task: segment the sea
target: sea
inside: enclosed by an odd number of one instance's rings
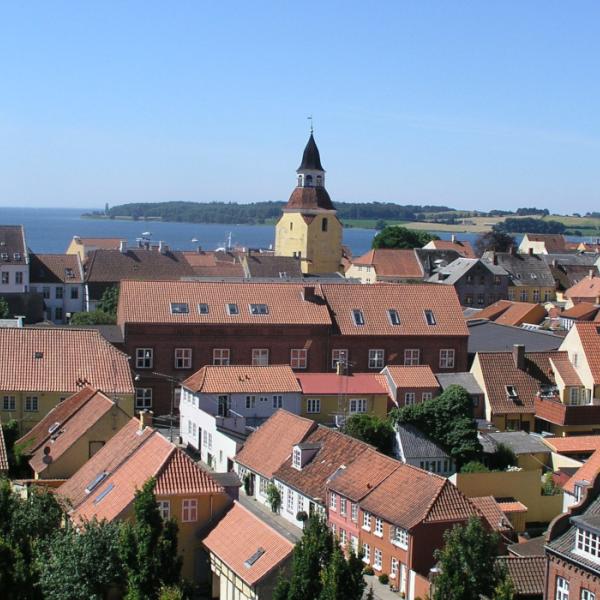
[[[257,225],[207,224],[172,222],[85,219],[81,215],[90,209],[62,208],[36,208],[0,207],[0,225],[19,224],[24,226],[28,245],[31,251],[38,253],[64,253],[73,236],[90,237],[124,237],[132,245],[143,235],[149,234],[152,241],[165,241],[172,249],[183,250],[194,250],[199,246],[207,250],[226,247],[229,242],[234,246],[250,248],[270,248],[274,245],[275,229],[274,225]],[[354,256],[360,255],[370,250],[372,239],[376,233],[375,229],[345,228],[343,232],[343,243],[350,248]],[[456,236],[462,240],[475,241],[479,234],[471,233],[460,233]],[[432,231],[442,239],[450,239],[452,233]]]

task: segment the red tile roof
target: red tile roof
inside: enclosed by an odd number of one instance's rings
[[[581,302],[561,312],[559,316],[565,318],[587,320],[592,320],[600,310],[600,306],[592,304],[591,302]]]
[[[121,242],[122,241],[128,242],[126,238],[111,238],[107,237],[103,238],[96,238],[76,236],[82,245],[99,249],[118,250]]]
[[[578,436],[558,437],[546,437],[542,438],[545,444],[549,446],[554,451],[562,454],[594,452],[596,450],[600,449],[600,435],[588,435]]]
[[[293,191],[284,209],[299,210],[314,210],[318,209],[329,210],[335,210],[328,193],[324,187],[319,186],[317,187],[296,187]]]
[[[528,511],[528,507],[519,501],[498,501],[497,503],[503,513],[507,514],[512,513],[523,513]]]
[[[304,285],[295,283],[214,282],[200,281],[174,281],[148,282],[127,280],[122,282],[119,300],[118,323],[183,323],[218,324],[281,324],[298,325],[303,324],[330,325],[331,321],[327,307],[320,295],[319,286],[311,286],[317,295],[314,300],[303,300]],[[188,303],[189,314],[171,314],[170,303]],[[250,314],[250,304],[267,304],[268,314]],[[228,314],[226,305],[230,303],[236,303],[240,312],[236,315]],[[208,314],[200,314],[197,307],[199,303],[208,304]]]
[[[497,557],[497,562],[506,569],[509,578],[513,583],[516,598],[535,597],[542,597],[545,590],[545,583],[547,560],[545,556],[529,556],[525,557],[513,556]]]
[[[543,242],[547,253],[560,253],[565,251],[567,242],[565,238],[562,234],[526,234],[527,239],[531,242]]]
[[[65,254],[30,254],[30,280],[31,284],[49,283],[58,283],[75,284],[83,282],[83,271],[80,259],[78,254],[69,255]]]
[[[0,363],[4,366],[0,372],[0,389],[7,391],[58,392],[76,392],[85,384],[105,390],[109,393],[133,394],[133,385],[127,356],[115,348],[103,338],[97,330],[91,330],[56,328],[0,328]]]
[[[0,242],[2,249],[0,252],[8,255],[7,261],[2,258],[2,262],[8,262],[8,264],[17,265],[24,265],[28,263],[29,256],[25,238],[25,233],[22,225],[0,225]]]
[[[351,285],[325,284],[321,286],[335,323],[341,334],[361,336],[368,335],[412,336],[468,336],[468,329],[464,320],[461,307],[454,287],[429,284],[383,284]],[[392,325],[388,315],[388,309],[394,309],[399,313],[400,325]],[[364,324],[359,326],[354,323],[353,309],[361,309],[364,319]],[[425,310],[432,310],[436,325],[427,325]]]
[[[454,250],[464,257],[469,258],[477,258],[477,257],[469,241],[454,240],[454,242],[450,240],[433,240],[424,247],[427,248],[432,248],[440,250]]]
[[[372,394],[387,395],[388,391],[384,381],[379,373],[356,373],[349,375],[339,375],[335,373],[297,373],[296,376],[301,388],[302,394],[319,394],[323,395],[340,394]]]
[[[236,501],[233,506],[206,537],[203,542],[207,549],[219,558],[247,584],[252,587],[258,583],[290,557],[293,549],[293,544]],[[260,550],[264,551],[250,566],[245,563]]]
[[[215,366],[207,365],[185,380],[182,385],[193,392],[206,393],[273,393],[300,392],[301,388],[295,374],[289,365],[249,366]]]
[[[421,264],[414,250],[408,249],[372,249],[362,256],[352,259],[352,264],[359,265],[373,266],[378,277],[389,277],[423,279],[424,273]]]
[[[0,472],[9,470],[8,456],[4,436],[0,420]]]
[[[563,489],[573,494],[576,482],[585,481],[592,485],[600,470],[600,450],[596,450],[576,472],[570,478],[563,487]]]
[[[573,366],[566,352],[563,352],[550,358],[550,362],[554,370],[560,377],[566,386],[583,386],[582,382],[577,372]]]
[[[504,533],[514,530],[510,522],[506,516],[500,505],[493,496],[482,496],[480,497],[470,497],[469,499],[480,511],[491,526],[494,531],[502,532]]]
[[[183,256],[192,268],[196,276],[209,277],[244,277],[244,269],[238,254],[233,252],[211,251],[202,251],[200,252],[182,252]]]
[[[546,313],[545,309],[541,305],[532,303],[511,301],[507,300],[500,300],[478,312],[474,318],[481,319],[488,319],[500,324],[518,326],[525,322],[537,324],[542,321]]]
[[[211,477],[209,473],[200,468],[189,456],[179,449],[171,453],[169,458],[156,477],[156,483],[155,494],[159,496],[189,494],[213,494],[224,493],[224,488],[220,485]]]
[[[600,384],[600,326],[595,323],[580,322],[574,325],[580,339],[582,348],[587,360],[595,384]]]
[[[314,421],[297,416],[280,408],[261,426],[249,436],[240,452],[235,457],[236,462],[268,478],[272,477],[274,472],[278,469],[291,454],[294,445],[304,440],[310,431],[318,427]]]
[[[588,298],[594,301],[600,297],[600,276],[589,277],[589,276],[582,279],[563,293],[566,298],[571,298],[575,299],[580,298]]]
[[[401,366],[388,365],[385,369],[389,374],[397,388],[439,388],[440,386],[438,381],[429,365]]]

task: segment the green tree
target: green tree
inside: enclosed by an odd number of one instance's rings
[[[343,429],[344,433],[374,446],[381,452],[389,456],[393,456],[395,440],[395,433],[393,425],[389,419],[369,414],[354,414],[346,422]]]
[[[440,550],[436,550],[435,557],[439,564],[440,572],[435,581],[433,600],[480,600],[481,595],[491,597],[503,574],[496,565],[499,538],[497,534],[488,532],[483,526],[481,520],[475,517],[471,517],[465,526],[457,525],[445,532],[444,537],[445,546]]]
[[[323,586],[319,600],[361,600],[366,583],[362,575],[363,565],[361,560],[356,556],[352,550],[349,551],[349,558],[347,561],[339,546],[335,546],[330,561],[322,573],[322,580]],[[357,564],[357,560],[362,564]]]
[[[376,234],[372,243],[372,248],[377,249],[382,248],[405,249],[421,248],[429,242],[433,240],[438,240],[439,237],[424,231],[411,230],[402,226],[395,225],[391,226],[387,226]]]
[[[472,460],[462,465],[460,472],[463,473],[473,473],[490,472],[489,468],[481,462],[476,460]]]
[[[269,483],[266,488],[267,500],[271,508],[272,512],[278,513],[281,506],[282,500],[281,493],[277,486],[273,483]]]
[[[73,314],[70,320],[70,325],[79,325],[83,326],[94,325],[106,325],[115,324],[116,320],[116,317],[101,310],[95,310],[90,312],[78,312]]]
[[[177,554],[177,525],[172,519],[163,523],[154,494],[155,480],[151,478],[136,492],[134,502],[134,522],[124,522],[121,528],[120,555],[125,567],[125,574],[127,589],[127,599],[132,600],[153,599],[157,598],[161,587],[179,584],[182,559]]]
[[[488,251],[503,252],[508,252],[512,246],[516,247],[516,241],[514,237],[504,232],[496,230],[491,230],[479,236],[475,243],[475,250],[478,256],[482,256],[484,252]]]
[[[4,297],[0,297],[0,318],[4,319],[5,318],[9,318],[10,314],[10,309],[8,303]]]
[[[493,600],[513,600],[515,596],[515,589],[513,584],[510,578],[505,574],[503,575],[494,590]]]
[[[117,312],[119,293],[119,286],[110,286],[104,291],[98,304],[98,309],[103,312],[116,318]]]
[[[16,442],[20,437],[20,433],[18,421],[12,419],[1,424],[6,447],[9,466],[9,473],[12,478],[24,478],[31,477],[31,470],[29,467],[27,459],[27,446],[17,445]]]

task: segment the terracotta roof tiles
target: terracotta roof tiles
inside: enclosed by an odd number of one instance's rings
[[[339,375],[335,373],[296,373],[295,376],[300,385],[300,388],[303,394],[316,394],[333,395],[344,394],[372,394],[387,395],[388,391],[384,381],[378,373],[356,373],[349,375]]]
[[[600,450],[596,450],[570,478],[562,488],[572,494],[574,493],[575,484],[580,481],[585,481],[591,484],[600,472]]]
[[[524,557],[510,556],[496,558],[497,562],[505,568],[515,588],[515,597],[540,597],[544,594],[545,588],[546,566],[547,560],[545,556],[530,556]]]
[[[352,264],[359,265],[373,266],[378,277],[389,277],[422,279],[424,275],[423,269],[414,250],[410,249],[372,249],[362,256],[352,259]]]
[[[511,531],[513,528],[506,516],[500,505],[493,496],[482,496],[478,497],[470,497],[469,500],[479,509],[494,531],[502,532],[505,533]]]
[[[556,452],[564,454],[575,453],[590,453],[600,449],[600,435],[587,435],[581,436],[558,437],[546,437],[542,438],[545,444],[547,445]]]
[[[582,348],[587,360],[593,379],[596,384],[600,384],[600,326],[596,323],[579,322],[574,325],[580,339]]]
[[[466,258],[477,258],[470,242],[465,240],[461,241],[462,240],[432,240],[426,247],[442,250],[455,250],[461,255]]]
[[[156,485],[155,492],[156,496],[167,495],[194,494],[211,494],[224,493],[224,488],[216,482],[210,474],[201,468],[188,456],[181,449],[176,449],[169,457],[167,461],[156,477]]]
[[[542,321],[546,313],[544,308],[538,304],[505,300],[500,300],[476,313],[476,319],[488,319],[500,324],[518,326],[525,322],[537,324]]]
[[[290,209],[295,211],[300,210],[321,210],[334,211],[335,208],[326,189],[322,187],[296,187],[293,191],[288,201],[283,210]]]
[[[440,385],[431,368],[429,365],[400,366],[388,365],[385,369],[389,374],[397,388],[439,388]]]
[[[580,298],[588,298],[595,300],[600,297],[600,276],[589,277],[589,276],[582,279],[563,293],[566,298],[571,298],[575,299]]]
[[[31,284],[49,283],[56,283],[75,284],[83,282],[83,272],[80,260],[79,255],[55,254],[30,254],[30,280]]]

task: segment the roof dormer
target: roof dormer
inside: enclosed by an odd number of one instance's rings
[[[298,470],[302,470],[314,457],[321,447],[320,443],[303,442],[298,444],[293,447],[292,456],[292,466]]]

